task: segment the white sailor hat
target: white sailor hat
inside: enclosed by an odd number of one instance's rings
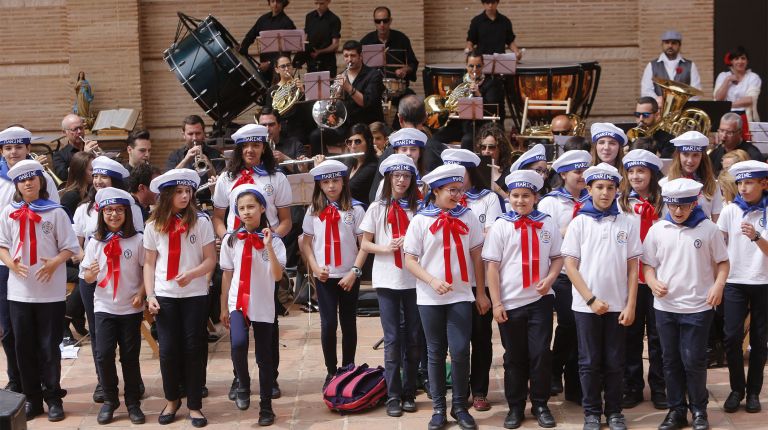
[[[590,167],[585,171],[583,175],[587,184],[596,180],[611,180],[618,184],[619,184],[622,178],[618,170],[612,165],[603,162],[595,166]]]
[[[107,206],[116,204],[125,205],[130,207],[134,202],[133,197],[128,192],[112,187],[107,187],[98,190],[95,196],[95,201],[97,202],[99,210],[100,210]]]
[[[593,123],[590,129],[593,144],[601,138],[606,137],[612,138],[618,142],[622,146],[626,145],[628,141],[625,132],[620,128],[611,123]]]
[[[4,129],[0,134],[0,146],[7,144],[31,144],[32,136],[31,132],[21,127],[14,126]]]
[[[546,152],[545,147],[541,144],[536,144],[536,145],[521,155],[511,166],[510,171],[513,171],[522,169],[528,165],[540,161],[546,161]]]
[[[664,203],[679,204],[691,203],[698,200],[698,196],[703,186],[704,185],[697,181],[687,178],[678,178],[663,184],[661,192]]]
[[[478,167],[481,161],[478,155],[466,149],[456,149],[450,148],[444,150],[441,154],[441,158],[445,164],[461,165],[467,168],[472,167]]]
[[[379,167],[379,172],[383,175],[389,172],[396,171],[407,171],[415,175],[416,173],[416,165],[410,157],[404,154],[392,154],[382,161]]]
[[[238,216],[237,203],[237,199],[244,194],[250,194],[254,195],[258,202],[266,209],[267,205],[264,195],[264,191],[262,185],[252,184],[241,184],[231,190],[229,195],[230,209],[231,212]]]
[[[510,191],[516,188],[526,188],[530,189],[535,193],[539,191],[543,187],[544,183],[543,178],[537,172],[530,170],[515,170],[505,177],[505,183]]]
[[[734,178],[736,182],[738,182],[744,179],[755,178],[759,179],[768,177],[768,163],[762,162],[755,160],[748,160],[735,163],[730,167],[728,171]]]
[[[634,149],[626,154],[622,159],[622,163],[627,170],[633,167],[642,166],[657,171],[661,171],[663,164],[660,158],[655,154],[649,151],[642,149]]]
[[[161,189],[174,186],[183,185],[191,187],[195,191],[199,185],[200,177],[198,173],[190,169],[183,168],[179,169],[172,169],[161,175],[153,179],[150,183],[150,192],[159,193]]]
[[[257,124],[248,124],[238,129],[231,137],[236,145],[252,142],[259,142],[264,143],[268,142],[268,130],[265,126]]]
[[[119,179],[124,179],[128,178],[130,174],[126,168],[118,162],[105,156],[99,156],[92,160],[92,174],[95,175],[97,174],[104,175]]]
[[[326,160],[308,172],[313,176],[315,181],[320,181],[334,178],[343,177],[348,175],[348,167],[340,161],[334,160]]]
[[[572,150],[564,153],[556,160],[554,162],[552,166],[557,173],[569,172],[568,171],[579,169],[585,169],[589,167],[592,161],[592,157],[589,152],[582,150]]]
[[[709,140],[707,136],[697,131],[688,131],[669,141],[674,145],[676,150],[682,152],[704,152],[709,144]]]
[[[431,189],[435,189],[452,182],[464,182],[464,176],[466,172],[466,168],[464,166],[456,164],[445,164],[439,166],[423,177],[422,178],[423,182],[428,184]]]
[[[417,146],[421,148],[425,147],[428,137],[420,130],[413,128],[401,128],[401,129],[389,135],[389,141],[393,148],[397,148],[403,146]]]
[[[675,30],[666,30],[661,36],[661,41],[672,40],[682,41],[682,34],[679,32]]]
[[[31,178],[35,176],[43,176],[43,166],[38,162],[34,160],[21,160],[11,167],[7,173],[8,177],[15,183],[17,183]]]

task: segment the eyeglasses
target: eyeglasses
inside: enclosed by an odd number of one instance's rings
[[[398,180],[409,180],[412,178],[412,174],[408,173],[393,173],[392,176],[393,179],[397,181]]]
[[[668,203],[667,206],[670,212],[674,212],[678,210],[687,210],[692,208],[692,204],[690,203],[680,204],[676,204]]]
[[[72,133],[79,131],[84,131],[84,126],[80,125],[82,126],[73,127],[66,130],[72,132],[74,132]]]
[[[481,64],[467,64],[467,67],[472,68],[481,68],[484,66]]]
[[[381,19],[374,19],[374,23],[376,24],[380,24],[385,23],[383,24],[388,24],[391,22],[391,18],[385,18]]]
[[[288,69],[292,66],[291,65],[290,63],[286,64],[281,64],[277,66],[280,69]]]
[[[634,116],[637,118],[643,117],[642,118],[646,119],[650,117],[656,113],[654,112],[634,112]]]
[[[733,136],[737,135],[741,133],[741,129],[731,130],[718,129],[718,133],[722,134],[726,136]]]
[[[449,193],[449,195],[452,197],[460,196],[465,194],[465,192],[463,189],[457,188],[450,188],[445,190]]]
[[[115,214],[119,215],[123,215],[125,212],[125,208],[123,207],[105,207],[103,210],[104,214],[109,216]]]
[[[363,140],[359,138],[354,138],[356,139],[347,139],[346,141],[346,145],[349,146],[362,144]]]

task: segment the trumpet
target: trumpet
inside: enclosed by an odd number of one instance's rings
[[[90,151],[95,157],[104,156],[105,154],[98,145],[93,148]],[[85,146],[86,141],[83,136],[79,136],[79,137]]]
[[[46,159],[46,163],[42,163],[45,171],[53,180],[56,186],[56,188],[59,188],[64,182],[64,181],[60,179],[48,165],[48,161]],[[35,153],[29,153],[29,154],[32,158],[36,160],[39,156],[42,156]]]
[[[192,143],[195,146],[200,145],[200,151],[195,157],[193,166],[195,171],[197,172],[199,176],[203,176],[207,174],[211,169],[209,162],[206,158],[202,151],[202,144],[196,141]]]

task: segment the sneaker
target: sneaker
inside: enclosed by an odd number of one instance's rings
[[[741,402],[744,397],[743,393],[732,391],[728,396],[726,400],[723,405],[723,410],[727,413],[732,413],[737,411]]]
[[[399,417],[403,415],[403,411],[400,399],[393,397],[386,400],[386,412],[388,416],[393,417]]]
[[[609,415],[607,419],[608,424],[610,430],[627,430],[625,418],[623,414],[619,413],[614,413]]]
[[[600,430],[601,425],[600,418],[599,416],[589,415],[591,416],[585,416],[584,421],[583,430]]]
[[[477,411],[487,411],[491,409],[491,406],[486,397],[481,395],[477,395],[479,396],[473,396],[473,408]]]

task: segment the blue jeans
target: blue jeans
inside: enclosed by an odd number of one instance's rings
[[[9,382],[16,383],[21,389],[21,383],[18,365],[16,356],[15,343],[11,322],[9,307],[9,303],[7,299],[7,287],[9,274],[9,270],[7,266],[2,265],[0,268],[0,338],[7,362],[7,373]]]
[[[335,333],[340,322],[342,335],[342,367],[354,362],[357,343],[357,330],[356,321],[357,303],[360,286],[359,280],[355,281],[353,288],[349,291],[344,291],[338,284],[341,278],[330,278],[324,283],[315,278],[321,324],[321,343],[327,374],[336,374],[338,361],[337,354],[337,337]]]
[[[673,313],[655,310],[657,327],[663,351],[664,372],[667,391],[667,399],[670,410],[675,410],[685,413],[687,405],[692,412],[706,412],[708,401],[708,394],[706,386],[707,374],[707,356],[706,351],[708,335],[714,314],[711,310],[696,313],[686,314]],[[689,404],[686,404],[686,390]]]
[[[656,327],[655,314],[653,306],[653,296],[649,287],[645,284],[638,284],[637,303],[634,322],[631,326],[627,327],[626,366],[624,374],[624,392],[637,392],[642,393],[645,385],[643,378],[643,354],[644,344],[643,339],[647,333],[649,363],[648,376],[648,384],[652,393],[665,393],[665,388],[661,345]]]
[[[763,385],[764,373],[764,367],[766,363],[768,335],[768,285],[747,285],[726,283],[724,291],[724,296],[725,346],[729,372],[731,390],[743,394],[759,394]],[[748,312],[750,316],[750,350],[748,374],[745,381],[742,344],[744,339],[744,322]]]
[[[274,374],[272,346],[273,332],[273,323],[257,322],[250,322],[253,332],[256,362],[258,367],[260,395],[261,401],[269,401],[272,397],[272,391],[275,378]],[[250,380],[248,360],[249,339],[248,341],[249,328],[241,311],[237,310],[230,313],[230,323],[231,357],[240,389],[246,389],[250,391]]]
[[[582,312],[574,312],[578,341],[580,377],[582,390],[582,405],[585,416],[599,416],[603,413],[608,416],[622,411],[623,378],[625,361],[626,338],[626,328],[618,323],[619,312],[608,312],[602,315]]]
[[[416,377],[421,349],[420,321],[418,309],[416,303],[416,289],[399,290],[384,288],[376,288],[380,312],[380,319],[384,336],[384,350],[385,376],[389,398],[415,397],[416,385]],[[404,321],[405,335],[401,335],[401,315]],[[401,361],[403,374],[401,379]]]
[[[457,410],[466,410],[467,394],[469,379],[470,340],[472,329],[472,302],[459,302],[446,305],[419,305],[418,307],[426,340],[428,355],[428,376],[434,411],[446,411],[446,362],[447,350],[450,348],[452,372],[452,409]]]

